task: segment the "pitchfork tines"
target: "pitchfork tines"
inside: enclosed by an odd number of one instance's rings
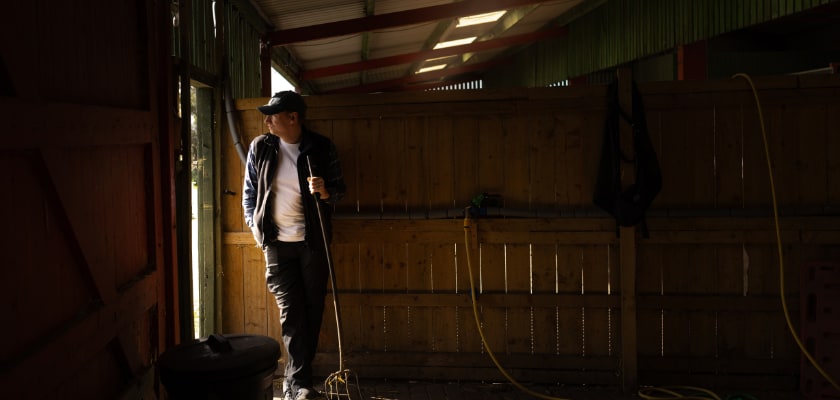
[[[329,399],[340,399],[343,397],[349,399],[354,399],[354,393],[357,399],[361,400],[362,398],[357,374],[348,369],[344,369],[330,374],[326,379],[324,383],[325,396]],[[355,385],[356,391],[351,390],[351,385]]]

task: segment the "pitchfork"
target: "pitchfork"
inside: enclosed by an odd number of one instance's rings
[[[320,206],[320,194],[315,191],[316,205],[317,211],[325,248],[331,286],[336,326],[338,351],[339,367],[338,371],[332,373],[325,379],[324,388],[327,399],[339,399],[344,396],[352,400],[350,385],[354,383],[356,388],[355,392],[360,400],[362,399],[358,378],[356,374],[344,366],[344,360],[343,356],[341,322],[337,286],[332,264],[331,254]],[[314,176],[309,157],[307,155],[307,163],[310,177]]]

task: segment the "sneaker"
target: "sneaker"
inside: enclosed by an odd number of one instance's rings
[[[293,395],[293,391],[291,387],[288,382],[284,380],[283,385],[283,400],[295,400],[295,396]]]
[[[303,387],[298,389],[297,395],[294,400],[310,400],[325,399],[319,392],[312,388],[307,388]]]

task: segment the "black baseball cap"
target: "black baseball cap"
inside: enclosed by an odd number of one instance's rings
[[[286,111],[297,112],[300,114],[304,114],[306,110],[306,105],[301,95],[292,91],[282,91],[274,94],[268,103],[257,108],[260,112],[266,115],[271,115]]]

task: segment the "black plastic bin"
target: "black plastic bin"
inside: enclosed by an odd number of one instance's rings
[[[277,341],[269,337],[257,335],[224,335],[214,334],[206,338],[173,347],[162,354],[157,363],[161,381],[170,400],[226,400],[230,399],[243,400],[273,400],[273,378],[280,355],[280,346]]]

